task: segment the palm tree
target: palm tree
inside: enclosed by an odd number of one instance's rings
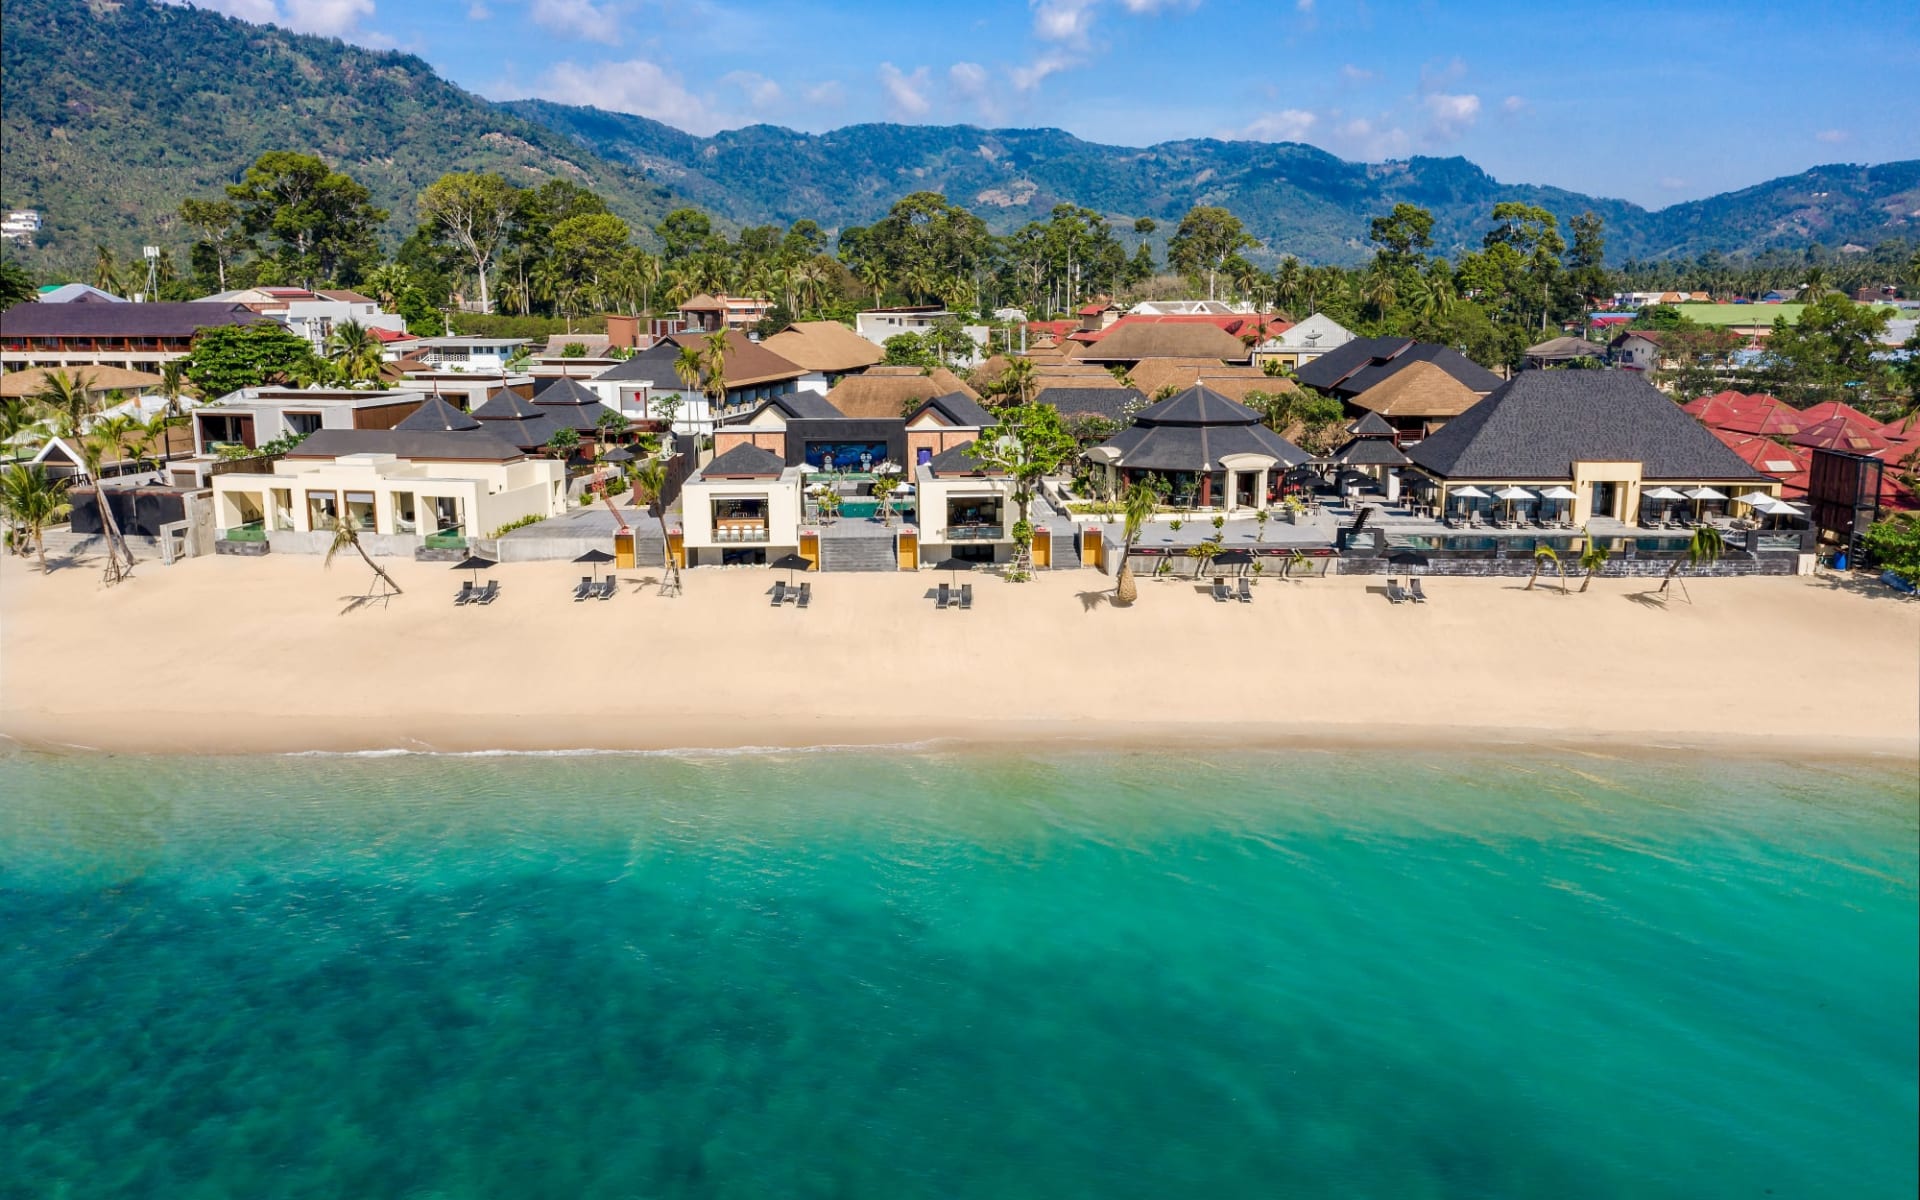
[[[378,300],[383,310],[392,311],[398,297],[411,285],[410,272],[406,266],[396,262],[383,264],[369,273],[364,282]]]
[[[1220,544],[1211,540],[1204,540],[1194,547],[1191,553],[1197,561],[1194,577],[1197,580],[1202,577],[1215,557],[1221,552],[1222,548]]]
[[[357,527],[354,523],[336,516],[332,521],[333,539],[324,557],[323,567],[330,567],[335,555],[349,546],[356,551],[378,579],[395,595],[401,594],[402,590],[381,566],[370,557],[359,540]]]
[[[31,398],[50,418],[61,437],[78,436],[85,418],[91,414],[94,406],[89,377],[82,372],[69,376],[64,369],[55,369],[49,372]]]
[[[122,292],[123,286],[119,271],[113,252],[105,245],[96,245],[96,260],[93,287],[118,295]]]
[[[1123,501],[1124,525],[1123,549],[1120,566],[1116,576],[1115,603],[1122,606],[1132,605],[1137,598],[1137,586],[1129,562],[1130,554],[1145,525],[1157,511],[1160,496],[1153,488],[1142,482],[1137,481],[1129,486]]]
[[[182,414],[181,399],[189,389],[186,373],[186,359],[177,357],[163,364],[160,371],[161,383],[157,389],[166,402],[166,411],[169,416],[177,416]]]
[[[726,330],[722,328],[709,335],[701,352],[701,360],[706,371],[705,393],[712,411],[717,415],[726,401],[725,365],[729,349]]]
[[[1557,554],[1549,545],[1537,545],[1534,554],[1534,567],[1528,583],[1523,590],[1532,590],[1544,567],[1551,562],[1558,570],[1559,561]]]
[[[662,458],[656,457],[647,460],[634,474],[634,503],[642,506],[660,522],[663,556],[663,580],[672,580],[672,591],[678,592],[678,573],[674,566],[671,549],[668,543],[664,497],[667,481],[666,463]],[[663,595],[669,591],[663,581]]]
[[[1826,270],[1819,266],[1812,266],[1806,271],[1798,301],[1810,304],[1819,300],[1831,290]]]
[[[78,439],[77,451],[81,454],[85,472],[93,483],[96,503],[107,548],[106,581],[110,584],[120,582],[129,577],[135,564],[131,551],[127,546],[111,507],[104,483],[104,465],[106,454],[119,443],[114,429],[96,431]]]
[[[1023,358],[1014,358],[1009,360],[1005,369],[983,389],[983,394],[990,399],[997,399],[1021,405],[1031,403],[1034,381],[1035,366],[1031,360]]]
[[[367,327],[356,321],[350,320],[335,327],[327,340],[327,355],[343,378],[351,382],[367,382],[378,383],[383,359],[382,344]]]
[[[1685,556],[1673,560],[1659,590],[1663,594],[1668,591],[1683,562],[1695,569],[1702,565],[1710,565],[1718,561],[1725,552],[1725,542],[1718,528],[1709,525],[1702,525],[1695,528],[1692,539]]]
[[[105,448],[113,450],[115,465],[122,465],[132,457],[131,448],[144,440],[145,432],[144,423],[129,414],[117,414],[96,419],[89,432],[89,436],[100,440]]]
[[[25,541],[31,541],[43,575],[48,570],[44,552],[44,532],[46,527],[64,517],[69,509],[64,489],[38,465],[15,465],[0,476],[0,510],[13,528],[15,548],[22,554],[26,553]]]
[[[1603,571],[1610,558],[1611,551],[1603,544],[1592,537],[1589,530],[1582,529],[1585,536],[1584,547],[1577,563],[1585,574],[1580,592],[1586,592],[1595,576]]]

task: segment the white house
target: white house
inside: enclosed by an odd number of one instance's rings
[[[762,564],[800,549],[800,528],[804,514],[801,467],[787,465],[783,457],[750,444],[740,444],[715,457],[683,483],[681,502],[686,565]]]
[[[937,306],[909,306],[869,310],[857,314],[855,332],[869,342],[883,346],[887,339],[903,333],[924,334],[943,318],[961,319],[959,314]],[[971,367],[981,362],[987,352],[990,330],[988,326],[962,324],[962,331],[973,347],[971,353],[959,354],[950,349],[947,353],[963,367]]]
[[[1253,354],[1254,364],[1261,365],[1268,361],[1278,361],[1290,367],[1299,367],[1353,340],[1357,336],[1323,313],[1316,313],[1257,345]]]
[[[1014,485],[1011,477],[986,467],[970,455],[970,441],[945,450],[915,469],[915,484],[918,495],[917,516],[921,561],[936,562],[949,557],[983,562],[1010,561],[1016,548],[1011,530],[1018,517],[1012,496]]]
[[[421,339],[412,345],[415,351],[423,352],[428,366],[435,369],[460,372],[502,373],[529,343],[526,339],[478,337],[474,336],[445,336]]]

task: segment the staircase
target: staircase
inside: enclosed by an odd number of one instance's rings
[[[848,522],[823,530],[820,542],[821,572],[893,572],[899,569],[892,529],[876,526],[847,528],[857,523]]]
[[[1353,524],[1349,530],[1349,540],[1364,529],[1375,512],[1375,506],[1367,505],[1360,509]]]
[[[65,528],[44,530],[44,552],[50,558],[59,557],[73,559],[104,556],[106,552],[106,540],[103,535],[77,533]],[[138,536],[125,536],[125,543],[136,560],[151,559],[157,560],[160,556],[158,539]]]

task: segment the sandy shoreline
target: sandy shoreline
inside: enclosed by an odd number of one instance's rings
[[[572,564],[512,564],[495,569],[504,594],[491,608],[454,608],[449,599],[463,577],[431,564],[391,563],[406,593],[382,606],[348,607],[367,579],[361,563],[292,556],[143,564],[134,582],[108,590],[90,565],[42,576],[18,557],[0,562],[0,735],[30,746],[208,754],[408,750],[430,752],[906,747],[1160,748],[1553,747],[1603,755],[1701,751],[1770,758],[1920,759],[1920,602],[1812,578],[1689,581],[1692,601],[1651,602],[1647,580],[1600,580],[1587,595],[1523,590],[1518,580],[1434,579],[1427,606],[1389,605],[1366,578],[1259,583],[1253,605],[1218,605],[1186,583],[1143,583],[1139,605],[1116,611],[1103,598],[1111,582],[1095,572],[1060,572],[1023,586],[976,574],[973,612],[936,612],[924,593],[945,576],[815,575],[811,611],[769,608],[767,571],[688,572],[685,597],[661,599],[647,570],[622,572],[623,593],[607,603],[571,601]]]

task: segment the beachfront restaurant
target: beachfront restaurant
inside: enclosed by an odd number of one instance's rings
[[[467,547],[468,540],[527,517],[546,518],[566,511],[564,465],[537,457],[484,432],[327,429],[314,433],[279,460],[242,460],[263,469],[224,471],[212,477],[217,533],[223,553],[264,553],[266,548],[293,553],[325,553],[337,522],[352,524],[369,554],[410,555],[422,550],[456,552]]]
[[[1167,486],[1166,503],[1179,507],[1223,510],[1266,509],[1277,492],[1282,474],[1309,459],[1309,455],[1265,426],[1259,413],[1198,382],[1188,390],[1139,412],[1133,425],[1084,454],[1090,462],[1105,467],[1111,489],[1117,494],[1135,482],[1156,478]]]
[[[1530,371],[1504,384],[1473,408],[1405,453],[1437,493],[1440,513],[1489,523],[1652,526],[1679,506],[1695,517],[1724,512],[1736,497],[1761,493],[1778,497],[1782,481],[1759,472],[1637,374],[1611,371]]]
[[[970,453],[970,442],[947,449],[914,469],[918,498],[918,537],[922,561],[933,562],[948,558],[985,563],[1012,561],[1015,548],[1012,528],[1018,517],[1011,477],[977,462]]]
[[[789,466],[781,455],[744,442],[715,457],[684,482],[681,503],[686,565],[760,565],[799,551],[803,476],[800,466]]]

